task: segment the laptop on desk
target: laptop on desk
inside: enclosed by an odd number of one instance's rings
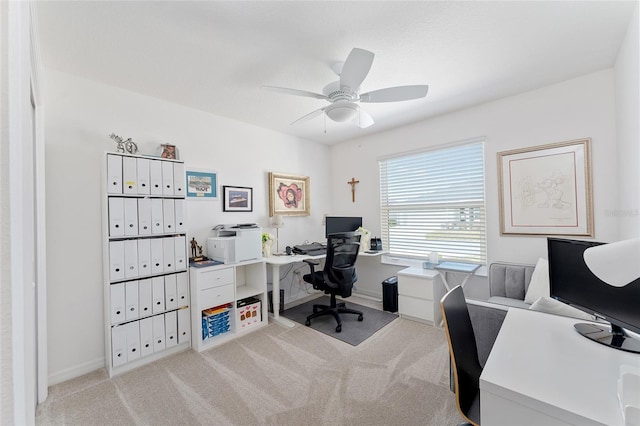
[[[326,246],[320,243],[314,242],[314,243],[299,245],[295,245],[293,248],[293,252],[297,254],[310,255],[314,256],[326,254]]]

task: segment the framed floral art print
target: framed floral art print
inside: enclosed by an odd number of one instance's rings
[[[269,172],[269,208],[270,216],[278,215],[289,216],[306,216],[310,215],[310,180],[308,176],[301,176]]]

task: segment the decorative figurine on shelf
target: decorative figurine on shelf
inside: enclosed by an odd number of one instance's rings
[[[108,136],[114,140],[117,144],[116,152],[135,154],[138,152],[138,148],[136,144],[129,137],[126,141],[120,136],[113,133]]]
[[[192,258],[195,258],[197,253],[196,251],[198,247],[197,241],[196,241],[195,237],[193,237],[190,243],[192,255]]]
[[[198,243],[194,237],[193,237],[190,243],[192,257],[190,257],[190,262],[199,262],[207,259],[203,256],[203,252],[202,245],[198,245]]]

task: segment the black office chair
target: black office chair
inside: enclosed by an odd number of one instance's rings
[[[358,315],[358,321],[363,321],[363,313],[346,307],[344,302],[336,303],[336,294],[344,298],[351,296],[353,285],[357,280],[357,274],[355,266],[360,246],[360,235],[353,232],[328,235],[325,264],[323,271],[315,271],[315,266],[319,266],[319,262],[312,260],[304,260],[310,267],[310,273],[303,276],[304,281],[312,284],[314,289],[321,290],[330,295],[330,305],[313,305],[313,313],[307,317],[305,325],[310,326],[312,319],[325,315],[332,315],[337,321],[336,333],[342,331],[342,323],[339,314],[353,314]]]
[[[482,367],[479,361],[476,341],[469,313],[463,292],[462,287],[458,285],[452,289],[442,298],[440,303],[445,330],[448,342],[453,371],[457,408],[462,416],[468,423],[476,426],[480,425],[480,391],[479,384]]]

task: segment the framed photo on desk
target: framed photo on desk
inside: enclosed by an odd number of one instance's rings
[[[301,176],[269,172],[269,205],[270,217],[276,214],[286,216],[306,216],[310,215],[310,178],[307,176]]]

